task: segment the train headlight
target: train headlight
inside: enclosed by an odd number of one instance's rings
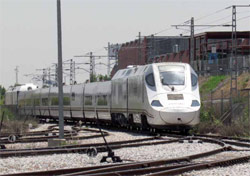
[[[192,102],[191,107],[200,106],[200,103],[196,100],[192,100]]]
[[[151,103],[152,106],[161,107],[162,107],[162,105],[159,100],[153,100]]]

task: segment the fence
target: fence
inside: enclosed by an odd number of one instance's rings
[[[215,75],[226,74],[230,74],[231,70],[230,58],[221,58],[219,59],[207,60],[203,60],[193,61],[193,63],[191,63],[196,71],[199,75]],[[250,55],[245,55],[247,56],[238,56],[237,59],[237,69],[239,73],[239,74],[245,72],[250,72]],[[236,62],[232,63],[235,64],[236,64]]]
[[[229,96],[225,96],[223,90],[220,91],[220,96],[218,96],[218,90],[216,93],[216,97],[214,97],[215,91],[212,91],[208,94],[202,97],[202,99],[206,98],[207,99],[202,101],[203,107],[203,108],[211,113],[211,119],[213,122],[214,118],[222,120],[221,118],[226,115],[224,114],[228,112],[229,112],[231,108],[230,103],[230,98]],[[250,89],[245,89],[238,92],[238,97],[232,99],[234,105],[235,105],[233,109],[233,119],[229,119],[231,120],[235,120],[246,121],[250,124]]]

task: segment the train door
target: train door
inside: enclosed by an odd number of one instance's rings
[[[73,85],[71,89],[71,104],[70,102],[71,108],[71,114],[73,119],[83,120],[83,94],[84,84],[79,84],[77,85]]]
[[[111,118],[110,113],[110,100],[109,100],[111,93],[111,81],[107,81],[105,82],[101,82],[97,83],[96,100],[96,110],[98,114],[99,119],[105,121],[110,121]]]
[[[71,116],[70,107],[71,109],[70,105],[71,89],[72,86],[70,85],[68,86],[64,86],[63,89],[63,105],[64,115],[65,119],[71,119]]]

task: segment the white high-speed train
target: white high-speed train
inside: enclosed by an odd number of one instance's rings
[[[198,78],[196,74],[189,64],[181,63],[174,63],[169,62],[165,63],[156,63],[140,66],[131,66],[126,69],[119,70],[110,81],[63,86],[64,95],[63,99],[64,107],[64,119],[80,120],[85,122],[92,121],[96,121],[96,114],[102,123],[111,123],[115,125],[126,126],[135,126],[145,128],[155,128],[168,129],[187,130],[199,123],[200,101]],[[18,109],[19,115],[27,115],[51,118],[58,118],[58,87],[52,87],[50,88],[36,89],[21,91],[16,91],[10,90],[6,92],[5,105],[13,109]]]

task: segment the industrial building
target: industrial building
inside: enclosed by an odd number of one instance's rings
[[[190,36],[149,36],[129,42],[121,44],[121,46],[118,52],[118,60],[117,65],[113,68],[111,76],[118,70],[125,68],[129,65],[142,65],[155,62],[181,62],[190,63],[196,71],[200,74],[217,74],[221,72],[226,73],[230,72],[230,62],[232,46],[232,32],[205,32],[194,35],[194,59],[192,62],[190,59]],[[245,31],[243,32],[237,32],[237,62],[239,70],[250,70],[250,31]]]

